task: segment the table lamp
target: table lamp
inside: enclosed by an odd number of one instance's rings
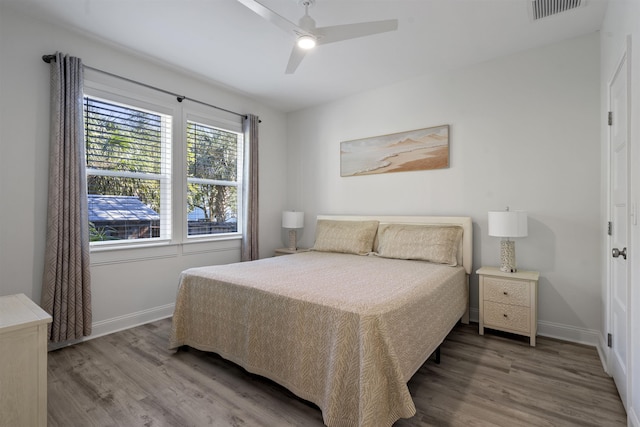
[[[527,213],[523,211],[510,211],[508,207],[505,211],[492,211],[488,212],[488,232],[489,236],[502,237],[500,254],[501,262],[500,270],[504,272],[517,272],[516,265],[515,242],[509,238],[525,237],[528,235],[527,218]]]
[[[304,213],[296,211],[283,211],[282,218],[282,227],[288,229],[289,229],[289,245],[288,249],[294,251],[297,249],[297,234],[296,229],[301,229],[304,225]]]

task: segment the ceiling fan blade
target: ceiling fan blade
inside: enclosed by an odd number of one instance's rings
[[[258,15],[289,33],[296,32],[306,33],[306,32],[293,23],[255,0],[236,0],[251,10]]]
[[[318,38],[317,45],[326,44],[375,34],[397,30],[398,26],[398,19],[392,19],[390,20],[376,21],[360,23],[339,25],[326,27],[317,28],[316,31]]]
[[[286,74],[293,74],[299,65],[306,54],[307,50],[301,48],[296,45],[293,47],[285,73]]]

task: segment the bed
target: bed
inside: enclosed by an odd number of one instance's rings
[[[312,251],[248,262],[188,269],[181,274],[169,345],[172,349],[187,346],[216,353],[251,372],[272,379],[297,395],[320,406],[325,424],[330,427],[391,426],[397,419],[412,417],[416,411],[406,383],[438,347],[458,321],[468,323],[468,301],[472,254],[472,223],[470,217],[450,217],[328,216],[322,215],[317,218],[315,243]]]

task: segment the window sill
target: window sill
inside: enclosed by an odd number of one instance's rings
[[[184,242],[179,243],[168,241],[135,244],[94,246],[90,248],[91,266],[135,262],[158,259],[173,258],[185,255],[186,256],[193,254],[210,253],[222,251],[231,251],[240,250],[241,244],[241,236],[229,236],[220,238],[210,238]]]
[[[181,249],[183,254],[192,254],[233,250],[240,250],[242,237],[241,235],[234,235],[232,236],[198,238],[194,238],[194,240],[189,240],[181,244]]]

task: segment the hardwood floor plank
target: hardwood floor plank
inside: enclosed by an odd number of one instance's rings
[[[50,427],[167,426],[226,426],[242,427],[265,426],[323,426],[321,412],[315,405],[298,398],[286,389],[265,378],[252,374],[215,354],[191,349],[176,352],[167,350],[171,320],[165,319],[49,353],[48,420]],[[528,340],[502,334],[477,335],[477,325],[458,325],[441,346],[442,362],[438,365],[431,359],[422,366],[408,384],[417,409],[417,416],[397,421],[396,427],[438,426],[465,427],[482,426],[626,426],[626,416],[612,380],[603,371],[596,349],[538,336],[536,348],[529,347]]]

